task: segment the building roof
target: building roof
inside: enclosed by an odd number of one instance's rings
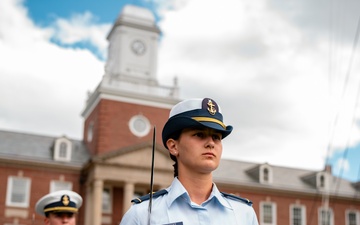
[[[288,191],[312,194],[323,193],[314,182],[309,182],[309,179],[316,180],[318,174],[324,173],[324,171],[317,171],[294,168],[255,163],[235,160],[222,159],[219,167],[213,174],[215,182],[226,185],[258,188],[279,191]],[[61,165],[81,169],[90,158],[90,154],[81,140],[76,140],[67,138],[72,144],[72,152],[70,161],[64,162],[54,161],[54,146],[56,139],[65,137],[54,137],[25,133],[6,131],[0,130],[0,160],[13,160],[40,163],[47,163],[53,165]],[[349,181],[333,176],[329,173],[329,192],[332,196],[356,198],[359,193],[359,187],[358,183],[352,183]],[[270,170],[270,182],[262,182],[260,173],[264,166]]]
[[[64,165],[81,167],[85,162],[87,162],[90,156],[83,142],[79,140],[76,140],[67,138],[72,144],[72,151],[71,158],[69,162],[54,162],[54,144],[56,140],[61,137],[54,137],[32,134],[7,131],[0,130],[0,159],[13,159],[33,162],[52,163],[58,163]]]
[[[225,184],[232,184],[253,187],[266,188],[276,190],[290,191],[314,194],[323,192],[314,185],[308,182],[307,181],[308,177],[316,177],[317,174],[325,172],[323,171],[317,171],[271,165],[267,164],[261,164],[242,161],[234,160],[222,159],[220,165],[217,170],[213,173],[215,181]],[[329,191],[330,195],[337,196],[348,197],[352,198],[358,196],[360,190],[356,188],[356,184],[344,179],[329,174]],[[259,176],[254,176],[254,170],[260,172],[259,169],[261,165],[265,165],[271,168],[271,173],[272,175],[271,182],[265,183],[260,181]]]

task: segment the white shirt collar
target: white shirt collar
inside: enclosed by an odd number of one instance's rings
[[[187,191],[178,179],[176,176],[173,181],[170,187],[168,188],[167,189],[169,197],[167,200],[167,206],[170,207],[172,203],[178,199],[180,197],[184,198],[189,204],[191,204],[191,200],[189,195]],[[215,183],[213,183],[213,186],[212,191],[208,199],[204,203],[211,201],[211,199],[215,197],[216,200],[223,206],[232,209],[231,205],[224,198],[218,189]]]

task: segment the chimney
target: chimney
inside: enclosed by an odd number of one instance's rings
[[[331,165],[327,164],[326,166],[325,164],[325,168],[324,171],[330,174],[332,173],[332,169]]]

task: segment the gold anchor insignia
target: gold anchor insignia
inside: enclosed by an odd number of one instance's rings
[[[62,202],[65,206],[69,204],[70,200],[69,202],[69,197],[66,195],[64,195],[62,199]]]
[[[212,115],[215,115],[216,111],[215,105],[216,106],[217,105],[213,104],[213,103],[209,98],[207,105],[210,107],[207,108],[208,112]]]

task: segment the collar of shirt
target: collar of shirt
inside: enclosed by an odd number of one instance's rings
[[[176,176],[173,181],[170,187],[167,188],[168,194],[167,202],[166,203],[168,207],[170,207],[172,203],[181,197],[185,199],[189,204],[191,204],[191,200],[189,195],[187,191],[178,179]],[[214,198],[216,198],[214,200],[218,201],[222,206],[227,208],[232,209],[231,205],[228,202],[222,195],[218,189],[215,183],[213,183],[213,186],[212,191],[209,197],[202,205],[206,205],[207,204]]]

